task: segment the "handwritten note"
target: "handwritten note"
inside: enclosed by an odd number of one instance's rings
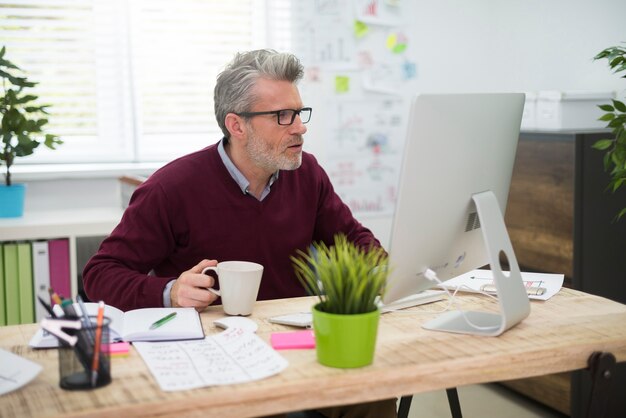
[[[236,328],[230,328],[220,334],[200,340],[169,342],[137,342],[133,345],[138,351],[163,391],[177,391],[215,385],[225,385],[248,382],[265,378],[281,372],[287,367],[288,362],[255,334]]]

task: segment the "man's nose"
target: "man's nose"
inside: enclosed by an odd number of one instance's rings
[[[302,135],[307,132],[307,128],[305,124],[303,123],[301,118],[300,115],[297,115],[292,125],[293,129],[292,133]]]

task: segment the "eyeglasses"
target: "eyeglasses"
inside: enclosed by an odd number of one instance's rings
[[[251,117],[261,115],[277,115],[277,123],[280,125],[290,125],[294,122],[296,115],[299,115],[302,123],[305,124],[309,122],[311,117],[312,111],[312,107],[306,107],[298,110],[292,109],[285,109],[273,111],[249,112],[235,113],[236,115],[244,117]]]

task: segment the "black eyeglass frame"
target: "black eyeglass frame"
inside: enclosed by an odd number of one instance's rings
[[[308,112],[308,117],[306,121],[301,118],[303,125],[309,122],[311,118],[312,112],[312,107],[305,107],[298,110],[294,109],[283,109],[272,111],[248,112],[234,113],[237,115],[243,117],[251,117],[261,115],[276,115],[278,125],[284,126],[288,126],[293,124],[296,116],[301,114],[302,111]],[[281,119],[280,114],[286,111],[292,112],[292,116],[289,123],[280,123]]]

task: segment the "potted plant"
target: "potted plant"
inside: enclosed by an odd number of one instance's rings
[[[607,122],[607,127],[612,129],[613,138],[601,139],[594,143],[593,148],[604,151],[604,167],[606,171],[610,173],[611,179],[609,183],[608,188],[614,192],[626,184],[626,104],[618,100],[612,100],[612,104],[607,104],[598,106],[606,113],[598,119]],[[616,46],[605,49],[595,56],[593,60],[597,60],[606,58],[611,69],[616,73],[624,72],[621,78],[626,78],[626,48]],[[626,214],[626,208],[622,208],[617,215],[618,220]]]
[[[2,82],[2,89],[0,93],[0,137],[1,141],[0,160],[6,167],[4,185],[0,184],[0,217],[18,217],[22,215],[25,189],[25,184],[12,184],[10,169],[16,158],[31,155],[41,143],[51,149],[62,142],[57,136],[43,133],[43,128],[49,121],[43,116],[47,114],[46,105],[37,105],[35,102],[39,96],[27,93],[28,89],[33,88],[37,83],[30,81],[24,76],[18,76],[23,72],[17,66],[5,58],[6,46],[0,50],[0,78]]]
[[[307,253],[300,251],[292,258],[297,278],[309,293],[318,297],[319,302],[312,308],[317,357],[321,364],[333,367],[348,368],[367,366],[373,362],[380,311],[377,305],[377,299],[384,291],[388,274],[386,266],[387,256],[383,248],[373,247],[366,251],[349,242],[345,235],[340,235],[334,237],[334,245],[329,247],[322,243],[316,243]]]

